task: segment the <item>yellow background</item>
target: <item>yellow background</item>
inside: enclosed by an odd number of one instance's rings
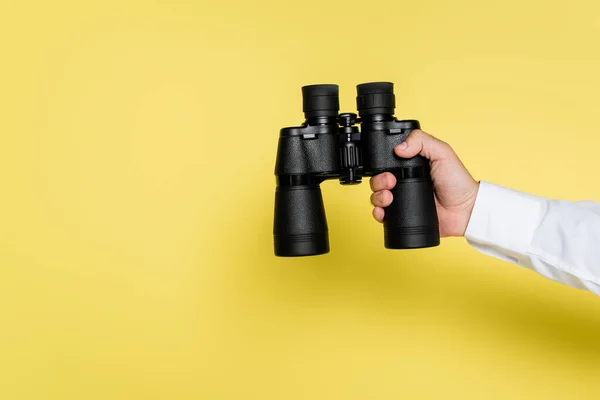
[[[557,284],[523,269],[479,254],[460,239],[446,239],[435,249],[406,252],[384,251],[381,226],[372,220],[368,184],[346,189],[334,181],[323,184],[332,249],[327,256],[279,260],[272,255],[273,171],[279,128],[302,123],[300,86],[312,83],[339,83],[343,110],[354,111],[355,84],[379,79],[395,82],[398,117],[419,119],[424,129],[451,143],[475,177],[551,198],[600,200],[597,157],[600,144],[600,7],[596,1],[314,1],[61,1],[1,1],[0,6],[0,399],[455,399],[583,399],[600,397],[600,300],[593,295]]]

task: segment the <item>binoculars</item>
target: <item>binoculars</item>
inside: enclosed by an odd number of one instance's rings
[[[418,155],[409,159],[400,158],[394,152],[394,147],[403,142],[412,131],[421,127],[418,120],[398,120],[395,116],[395,99],[393,82],[372,82],[357,85],[356,102],[358,113],[339,113],[339,86],[332,84],[309,85],[302,87],[303,110],[305,119],[301,126],[281,128],[279,137],[275,169],[276,184],[273,233],[275,255],[282,257],[312,256],[328,253],[330,249],[328,227],[320,184],[328,179],[338,179],[342,185],[360,184],[363,176],[369,177],[390,171],[398,181],[392,191],[393,201],[386,209],[383,224],[385,249],[412,249],[438,246],[440,242],[439,226],[428,159]]]

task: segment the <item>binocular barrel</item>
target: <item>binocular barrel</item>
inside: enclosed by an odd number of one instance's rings
[[[439,227],[428,160],[420,156],[405,160],[395,155],[394,147],[404,141],[411,131],[421,128],[417,120],[399,120],[394,117],[395,99],[393,84],[388,82],[374,82],[357,85],[356,102],[358,114],[339,114],[339,90],[337,85],[312,85],[302,87],[303,109],[305,120],[301,126],[284,128],[280,131],[275,170],[277,181],[274,216],[274,244],[276,256],[293,257],[324,254],[330,251],[327,221],[320,184],[328,179],[338,179],[342,185],[359,184],[362,176],[373,176],[385,172],[391,172],[396,178],[397,183],[392,190],[393,202],[385,208],[384,227],[384,247],[390,249],[411,249],[437,246],[440,242]]]
[[[275,226],[274,233],[275,255],[280,256],[301,256],[323,254],[329,252],[329,245],[328,228],[320,185],[310,184],[293,186],[281,185],[277,187],[275,198]]]

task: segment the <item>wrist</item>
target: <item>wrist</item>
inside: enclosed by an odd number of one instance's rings
[[[460,232],[461,233],[457,236],[464,237],[465,235],[473,214],[473,210],[476,202],[480,187],[480,182],[475,180],[474,184],[474,188],[466,203],[464,211],[463,221],[461,225]]]

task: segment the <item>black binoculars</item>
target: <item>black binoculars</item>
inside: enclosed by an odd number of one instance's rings
[[[339,114],[339,87],[332,84],[302,86],[304,122],[301,126],[280,129],[275,170],[277,181],[273,227],[275,256],[294,257],[324,254],[329,252],[329,236],[320,183],[328,179],[338,179],[342,185],[359,184],[363,176],[374,176],[384,172],[391,172],[398,181],[392,190],[393,202],[385,209],[384,226],[384,247],[390,249],[412,249],[438,246],[440,242],[439,226],[428,159],[418,155],[409,159],[400,158],[394,152],[394,147],[403,142],[412,131],[421,127],[417,120],[399,120],[394,117],[395,99],[393,82],[371,82],[357,85],[357,95],[356,99],[358,114],[350,113]]]

